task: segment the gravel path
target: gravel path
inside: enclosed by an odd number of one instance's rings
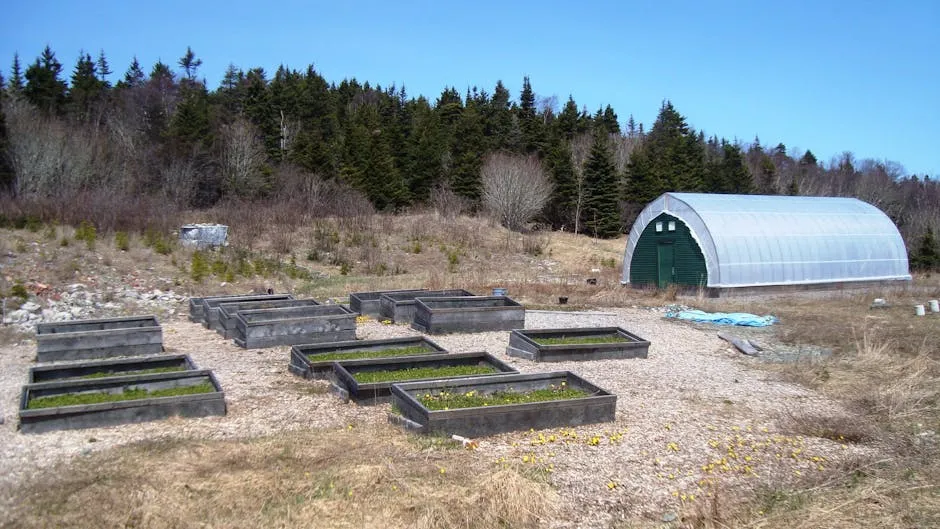
[[[589,313],[528,312],[526,328],[585,327],[619,325],[652,342],[648,359],[537,364],[505,355],[508,332],[431,336],[433,341],[454,352],[487,350],[525,372],[570,370],[618,396],[615,423],[495,436],[481,440],[479,454],[497,464],[530,464],[548,473],[569,507],[570,519],[557,521],[559,527],[605,527],[618,518],[641,515],[658,518],[705,501],[710,491],[792,479],[823,470],[841,456],[865,452],[865,448],[823,439],[792,436],[778,430],[775,418],[792,411],[823,415],[844,414],[842,409],[809,390],[772,379],[767,373],[747,366],[753,360],[734,353],[711,331],[664,319],[658,311],[618,308]],[[225,392],[229,415],[222,417],[182,419],[106,428],[24,435],[16,431],[19,394],[35,355],[35,342],[29,341],[0,350],[0,493],[0,519],[9,506],[11,490],[22,480],[61,461],[140,440],[162,437],[212,439],[247,438],[296,429],[337,427],[352,423],[385,421],[389,405],[363,406],[342,403],[326,392],[326,382],[308,382],[287,373],[288,347],[244,351],[197,324],[179,319],[163,322],[166,351],[189,353],[200,368],[213,369]],[[419,335],[408,327],[368,321],[359,325],[358,336],[364,339]]]

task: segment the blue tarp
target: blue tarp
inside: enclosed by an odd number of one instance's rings
[[[728,325],[732,325],[758,327],[768,326],[779,321],[773,315],[761,316],[745,313],[709,313],[699,310],[682,310],[684,311],[666,313],[666,317],[692,321]]]

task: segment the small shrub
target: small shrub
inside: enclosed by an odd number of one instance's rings
[[[17,239],[16,243],[15,244],[15,251],[18,253],[24,253],[28,250],[28,246],[25,240],[21,239]]]
[[[15,283],[11,288],[10,292],[10,296],[13,297],[20,298],[25,301],[28,297],[28,292],[25,286],[21,283]]]
[[[321,257],[319,253],[316,249],[312,249],[307,253],[306,258],[309,261],[315,262],[319,261]]]
[[[130,246],[129,237],[127,233],[122,231],[115,232],[115,244],[118,249],[125,252],[129,250]]]
[[[448,269],[451,273],[456,272],[460,261],[459,258],[459,254],[457,250],[452,250],[447,253],[448,263]]]
[[[52,241],[56,240],[57,232],[55,224],[47,224],[43,232],[43,236],[45,240]]]
[[[616,268],[617,263],[615,258],[611,257],[607,258],[602,258],[600,262],[601,265],[605,267],[612,268]]]
[[[205,257],[202,252],[198,251],[193,254],[191,262],[190,273],[191,278],[195,281],[201,281],[209,274],[209,265]]]
[[[25,227],[29,232],[35,233],[39,231],[42,226],[41,220],[35,216],[31,215],[26,217],[25,222]]]
[[[75,232],[75,239],[80,240],[85,242],[88,249],[90,250],[94,248],[97,236],[96,228],[89,221],[82,221],[81,223]]]
[[[342,262],[340,266],[340,274],[344,276],[347,276],[351,270],[351,269],[350,265],[346,262]]]
[[[59,243],[60,247],[68,247],[70,243],[70,242],[69,238],[65,236],[64,236],[60,239]]]
[[[412,242],[411,251],[411,252],[415,254],[420,254],[422,251],[422,246],[420,241],[416,240]]]

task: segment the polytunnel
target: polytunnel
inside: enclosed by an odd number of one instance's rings
[[[625,252],[622,280],[624,284],[665,286],[672,284],[721,289],[783,285],[820,285],[836,283],[910,280],[907,252],[903,240],[891,219],[875,206],[854,198],[665,193],[653,201],[642,211],[631,229]]]

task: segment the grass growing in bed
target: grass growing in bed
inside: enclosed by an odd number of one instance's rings
[[[165,367],[128,371],[121,371],[117,372],[109,371],[102,371],[78,377],[76,378],[85,379],[93,379],[117,376],[125,376],[175,372],[187,370],[185,367],[173,366]]]
[[[455,377],[497,373],[498,369],[485,365],[464,365],[460,366],[450,366],[415,368],[378,371],[367,371],[354,373],[353,377],[360,383],[373,383],[395,381]]]
[[[102,392],[90,393],[73,393],[34,398],[29,401],[26,409],[39,409],[66,406],[83,405],[150,398],[188,395],[213,392],[216,388],[209,382],[204,382],[197,385],[161,389],[150,391],[140,388],[126,389],[121,393],[114,394]]]
[[[560,337],[532,338],[538,345],[570,345],[593,344],[620,343],[629,342],[632,340],[617,334],[611,334],[613,335],[577,337]]]
[[[308,355],[308,359],[315,361],[351,360],[356,359],[393,357],[415,355],[427,353],[434,353],[438,352],[443,353],[443,351],[436,351],[423,345],[413,346],[383,349],[377,350],[367,350],[329,353],[323,354],[314,354]]]
[[[589,396],[588,392],[580,389],[570,388],[564,382],[557,386],[553,385],[548,388],[521,392],[511,391],[501,391],[485,394],[474,391],[462,393],[452,393],[444,391],[436,394],[428,393],[418,396],[418,400],[429,410],[446,410],[451,409],[480,407],[548,401],[577,398]]]

